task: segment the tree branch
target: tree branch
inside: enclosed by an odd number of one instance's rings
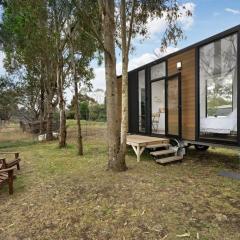
[[[131,16],[129,29],[128,33],[127,48],[127,53],[129,53],[131,42],[132,33],[133,25],[135,14],[135,12],[136,0],[133,0],[132,7]]]

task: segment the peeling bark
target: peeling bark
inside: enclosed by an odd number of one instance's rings
[[[103,17],[103,28],[104,50],[105,69],[106,83],[106,90],[107,112],[107,130],[108,152],[108,169],[115,171],[125,171],[127,168],[125,162],[122,157],[122,154],[120,150],[120,122],[118,118],[118,107],[117,84],[116,67],[115,44],[115,24],[114,17],[115,5],[113,0],[109,1],[104,1],[104,5],[100,0],[100,5],[102,9]]]
[[[66,121],[65,104],[65,100],[63,94],[63,77],[62,72],[58,63],[57,70],[57,84],[58,88],[59,112],[60,114],[59,118],[60,122],[59,135],[59,147],[62,148],[66,147],[66,137],[67,133],[66,128]]]
[[[44,111],[45,105],[44,101],[45,95],[44,84],[44,80],[42,76],[41,75],[40,84],[40,134],[43,134],[44,132]]]
[[[47,98],[47,125],[46,136],[46,140],[49,141],[53,140],[53,112],[52,98],[48,93]]]
[[[79,103],[78,92],[78,84],[76,78],[74,80],[75,97],[76,103],[74,104],[76,104],[75,108],[76,106],[76,113],[77,129],[78,130],[77,139],[78,155],[83,155],[83,148],[82,135],[81,130],[80,113]]]

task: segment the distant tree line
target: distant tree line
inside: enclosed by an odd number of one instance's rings
[[[93,98],[87,95],[87,93],[83,93],[79,92],[78,97],[78,101],[80,112],[81,120],[101,121],[105,122],[107,120],[106,117],[106,104],[104,103],[99,103]],[[75,96],[73,96],[73,97],[70,104],[68,106],[67,115],[67,119],[76,119],[76,110],[75,112],[76,107],[76,103]]]

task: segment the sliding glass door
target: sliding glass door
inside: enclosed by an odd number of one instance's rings
[[[150,82],[151,90],[151,132],[152,134],[165,135],[165,116],[166,118],[165,111],[165,87],[166,67],[166,63],[162,62],[151,67],[151,78]]]
[[[152,114],[151,118],[152,122],[152,133],[155,134],[165,134],[165,80],[159,80],[161,81],[156,81],[151,84],[151,100],[152,106],[151,108]]]

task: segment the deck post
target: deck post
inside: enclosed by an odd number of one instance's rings
[[[137,162],[140,162],[140,157],[143,152],[145,149],[145,147],[140,147],[139,143],[137,146],[131,145],[137,157]]]
[[[140,151],[140,147],[141,146],[137,145],[137,162],[140,162],[140,154],[141,156]]]

